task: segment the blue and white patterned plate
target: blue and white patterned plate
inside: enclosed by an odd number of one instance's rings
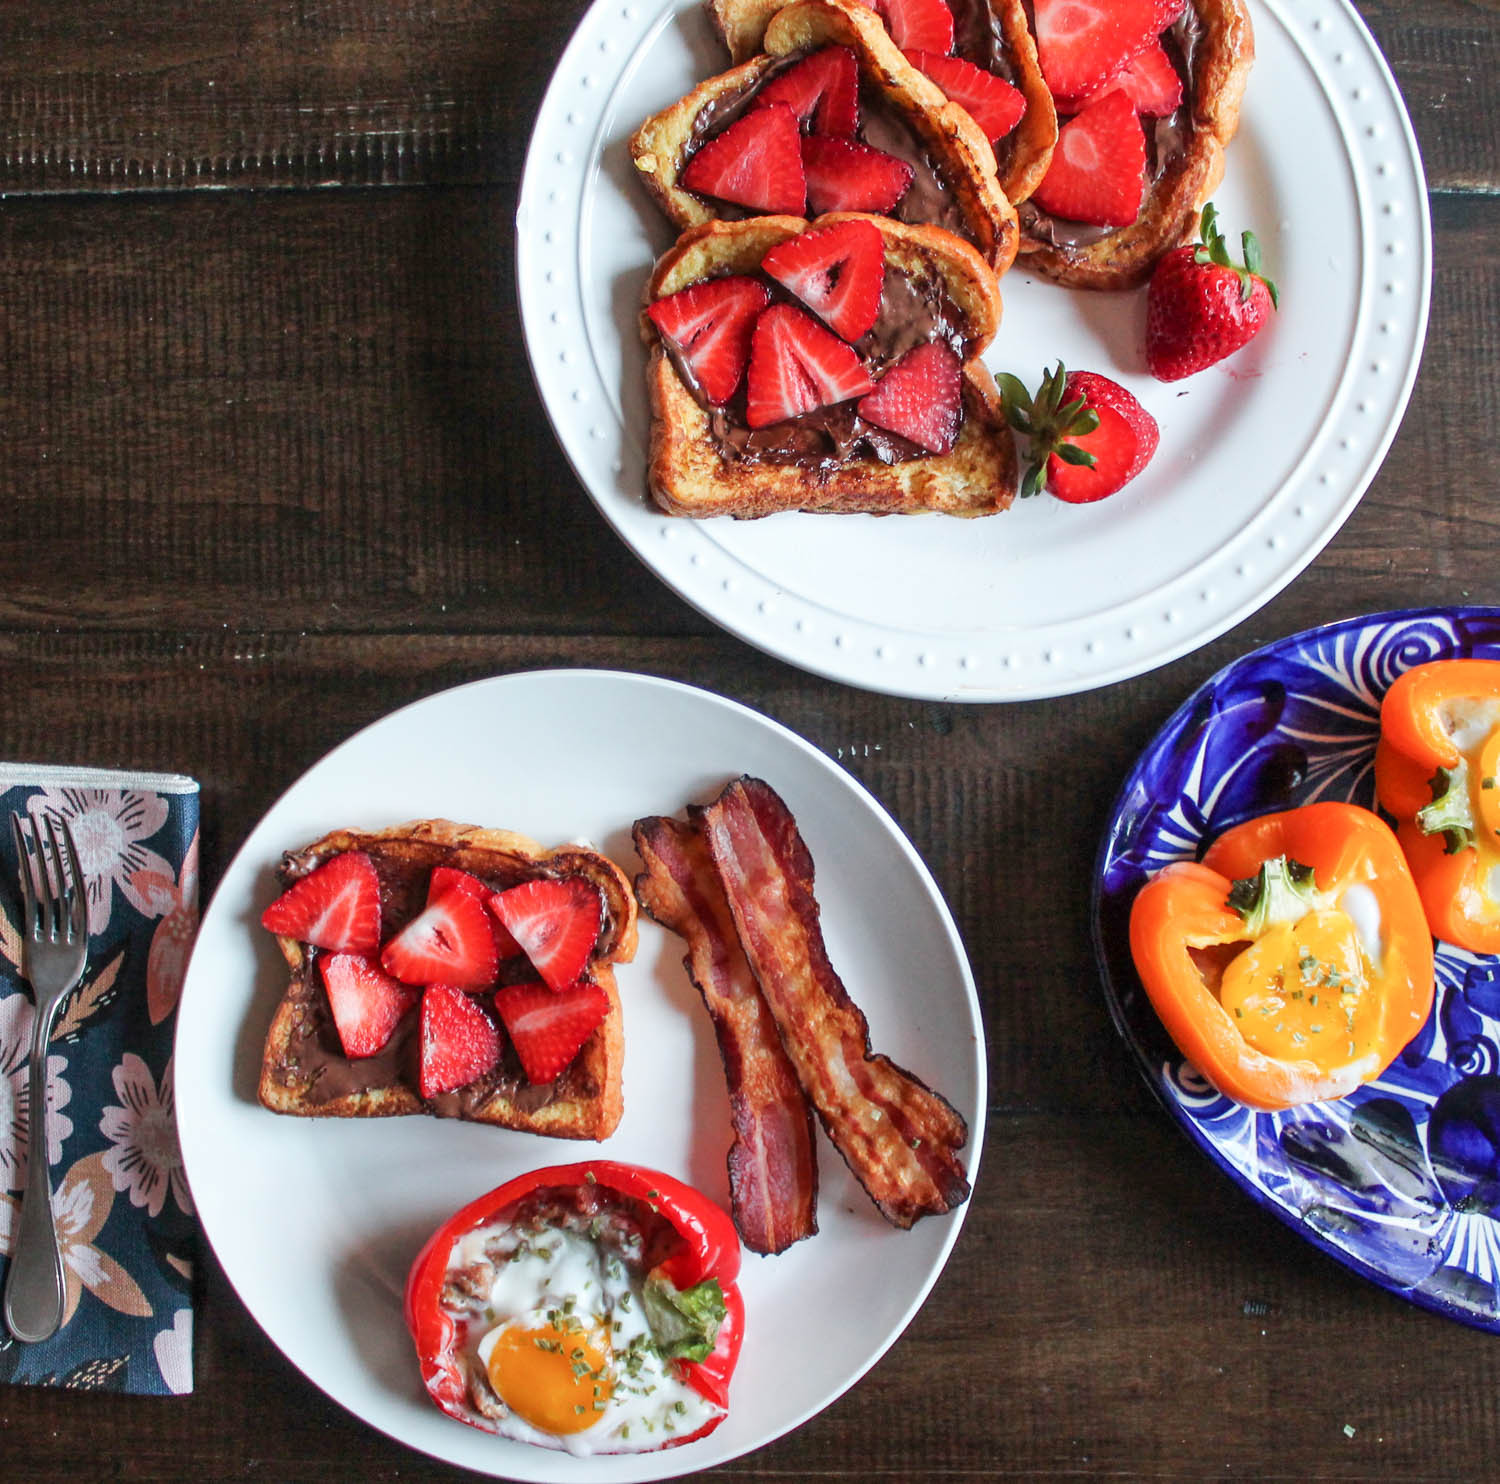
[[[1350,1269],[1413,1302],[1476,1327],[1500,1333],[1500,961],[1437,943],[1437,999],[1426,1026],[1381,1078],[1343,1099],[1275,1113],[1257,1113],[1218,1094],[1178,1052],[1162,1028],[1133,968],[1128,943],[1129,907],[1144,879],[1170,861],[1196,857],[1207,842],[1248,817],[1326,798],[1373,806],[1373,764],[1380,700],[1395,677],[1418,662],[1453,657],[1500,658],[1500,607],[1401,611],[1352,619],[1291,636],[1238,660],[1207,682],[1174,714],[1137,762],[1114,805],[1097,864],[1092,912],[1095,947],[1111,1012],[1153,1090],[1193,1140],[1258,1202]]]

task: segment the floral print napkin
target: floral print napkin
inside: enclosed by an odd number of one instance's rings
[[[83,981],[60,1011],[48,1050],[48,1099],[44,1127],[66,1287],[63,1327],[49,1340],[28,1345],[14,1341],[0,1321],[0,1381],[147,1394],[187,1393],[192,1387],[192,1281],[197,1229],[180,1159],[174,1116],[172,1049],[176,1006],[198,917],[199,787],[191,778],[0,763],[0,1253],[8,1253],[20,1210],[31,1128],[27,1075],[34,1007],[21,971],[17,864],[8,813],[69,822],[87,883],[89,956]],[[0,1282],[9,1260],[0,1255]]]

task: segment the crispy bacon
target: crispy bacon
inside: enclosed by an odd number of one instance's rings
[[[789,809],[769,785],[748,776],[728,785],[715,803],[700,811],[697,820],[730,907],[741,946],[776,1021],[798,1077],[836,1148],[887,1219],[903,1229],[925,1214],[946,1212],[966,1199],[970,1189],[957,1152],[967,1140],[966,1123],[944,1099],[886,1057],[872,1052],[866,1018],[854,1003],[828,960],[813,891],[814,864]]]
[[[811,1111],[782,1045],[775,1024],[737,940],[729,908],[702,839],[695,829],[670,818],[652,817],[636,822],[632,835],[646,870],[635,879],[635,890],[641,906],[661,924],[684,938],[690,950],[684,962],[711,1015],[727,1080],[735,1138],[728,1155],[732,1214],[743,1241],[754,1251],[773,1254],[814,1233],[817,1174]]]

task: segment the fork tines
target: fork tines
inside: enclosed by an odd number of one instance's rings
[[[84,881],[68,819],[45,815],[46,846],[36,816],[29,816],[24,824],[21,815],[11,812],[11,824],[18,860],[18,874],[24,912],[23,934],[28,937],[70,943],[84,935],[86,915]],[[61,825],[61,845],[59,841],[57,823]]]

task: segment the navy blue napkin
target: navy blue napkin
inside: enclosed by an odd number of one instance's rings
[[[0,1381],[143,1394],[184,1394],[192,1389],[192,1287],[197,1228],[180,1158],[174,1112],[172,1048],[177,1001],[198,917],[199,785],[188,777],[0,763],[0,1253],[7,1253],[20,1211],[31,1125],[26,1082],[34,1000],[20,973],[18,876],[9,812],[69,822],[88,887],[89,958],[83,981],[59,1012],[48,1052],[47,1150],[66,1281],[64,1323],[50,1341],[16,1343],[0,1323]],[[9,1259],[0,1255],[0,1282]]]

